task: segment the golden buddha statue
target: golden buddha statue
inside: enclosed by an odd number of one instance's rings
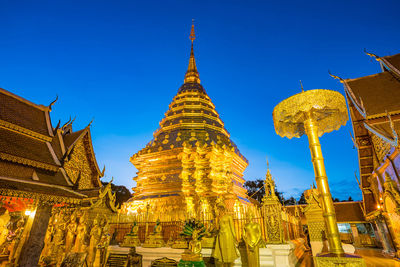
[[[248,221],[249,221],[244,227],[244,233],[243,238],[245,242],[246,246],[248,265],[248,266],[255,267],[259,267],[260,265],[259,254],[259,247],[262,242],[262,232],[260,224],[253,222],[254,215],[251,209],[248,213]]]
[[[158,219],[154,227],[153,233],[151,233],[145,241],[145,245],[144,243],[143,247],[160,247],[164,246],[164,242],[162,232],[162,226],[159,219]]]
[[[100,243],[100,240],[102,236],[102,228],[100,225],[100,220],[97,216],[93,221],[93,225],[90,232],[90,238],[88,250],[88,259],[87,259],[89,267],[93,266],[93,265],[95,258],[98,244]]]
[[[232,216],[227,213],[225,205],[223,201],[220,201],[217,205],[218,212],[219,226],[218,233],[216,238],[216,242],[215,249],[213,253],[213,257],[217,260],[218,265],[230,267],[239,256],[240,255],[237,249],[237,239],[236,241],[234,226]]]
[[[6,240],[6,239],[8,232],[7,225],[10,220],[11,217],[10,216],[8,210],[7,210],[3,207],[0,209],[5,209],[4,213],[0,216],[0,245],[2,245]]]
[[[50,248],[50,255],[57,263],[61,264],[63,258],[65,254],[64,255],[65,243],[65,232],[67,223],[67,218],[65,214],[63,213],[59,213],[56,219],[55,224],[55,231],[54,233],[52,246]]]
[[[22,237],[23,232],[25,225],[25,220],[21,218],[18,221],[16,224],[16,230],[14,231],[15,235],[15,237],[13,241],[12,241],[9,249],[10,251],[9,259],[11,262],[14,257],[20,241]]]
[[[77,216],[75,212],[73,213],[72,214],[69,223],[67,226],[66,240],[65,243],[65,253],[67,254],[72,250],[77,232],[77,226],[78,228],[77,220]]]
[[[88,233],[88,228],[87,223],[88,225],[87,218],[87,213],[84,213],[79,219],[79,223],[77,227],[77,231],[76,238],[73,250],[73,252],[85,252],[86,250],[87,245],[86,241],[86,237]]]
[[[122,246],[131,247],[141,246],[140,245],[141,243],[138,236],[139,226],[136,221],[134,221],[132,226],[131,231],[124,236],[124,240]]]
[[[213,220],[211,220],[208,224],[206,230],[206,232],[201,241],[203,249],[204,248],[214,248],[215,244],[215,238],[217,230],[215,224]]]
[[[47,229],[44,240],[44,247],[41,254],[41,259],[50,255],[50,249],[52,245],[52,241],[54,232],[54,222],[55,216],[52,216],[49,221]]]

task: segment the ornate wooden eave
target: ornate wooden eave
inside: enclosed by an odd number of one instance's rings
[[[5,196],[34,199],[40,201],[50,202],[55,203],[66,203],[77,204],[81,202],[87,196],[63,186],[52,185],[34,181],[26,181],[19,179],[4,177],[0,177],[0,182],[4,183],[8,186],[0,186],[0,195]]]
[[[0,152],[0,159],[12,162],[21,164],[38,168],[51,171],[56,172],[58,171],[59,167],[54,165],[48,164],[41,162],[17,156],[2,152]]]
[[[0,119],[0,127],[29,137],[44,142],[50,142],[52,141],[52,137],[46,136],[41,134],[25,128],[15,124],[5,121]]]

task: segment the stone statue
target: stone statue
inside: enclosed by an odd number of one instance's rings
[[[77,223],[77,216],[75,212],[73,213],[72,214],[69,223],[67,226],[66,240],[65,243],[65,253],[67,254],[72,250],[75,240],[75,236],[76,238],[78,224]]]
[[[218,212],[219,226],[218,233],[216,239],[215,249],[213,253],[213,257],[217,260],[220,265],[230,267],[228,266],[233,266],[234,261],[239,257],[239,253],[236,246],[237,244],[233,222],[232,216],[227,213],[225,205],[223,201],[220,201],[217,205]]]
[[[245,242],[246,246],[248,265],[248,266],[255,267],[259,267],[260,265],[259,254],[259,247],[261,242],[262,244],[262,232],[260,224],[253,222],[254,215],[251,209],[248,213],[248,218],[249,222],[244,226],[244,233],[243,238]]]

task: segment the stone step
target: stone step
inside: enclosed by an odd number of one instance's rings
[[[107,267],[123,267],[127,266],[128,260],[127,254],[122,254],[110,253],[108,258],[106,264]]]

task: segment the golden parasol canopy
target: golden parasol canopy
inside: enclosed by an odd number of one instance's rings
[[[319,137],[326,133],[330,132],[334,130],[338,130],[341,126],[346,124],[348,117],[346,103],[344,96],[338,92],[325,89],[315,89],[302,92],[286,99],[279,103],[273,110],[273,117],[275,129],[278,135],[282,137],[287,137],[290,139],[294,137],[300,137],[305,134],[304,121],[310,118],[309,115],[318,125],[318,135]]]

